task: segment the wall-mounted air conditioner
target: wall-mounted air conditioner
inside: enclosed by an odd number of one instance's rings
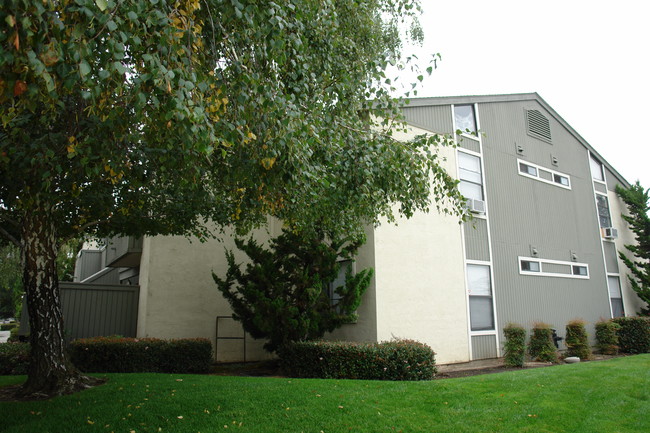
[[[601,229],[602,231],[602,236],[606,239],[614,239],[618,238],[618,232],[616,228],[610,227],[606,227]]]
[[[468,199],[467,204],[468,204],[468,208],[472,213],[481,214],[485,214],[486,212],[486,205],[485,201],[476,199]]]

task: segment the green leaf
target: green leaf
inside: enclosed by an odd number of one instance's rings
[[[95,0],[95,3],[100,10],[102,12],[106,10],[108,5],[106,0]]]
[[[91,69],[87,62],[84,60],[80,62],[79,67],[79,71],[82,78],[91,72]]]
[[[134,22],[137,22],[138,20],[138,16],[135,12],[131,11],[129,11],[127,15],[130,20]]]

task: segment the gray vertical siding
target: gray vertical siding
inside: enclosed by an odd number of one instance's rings
[[[75,264],[75,270],[74,281],[81,281],[100,271],[103,267],[103,262],[102,251],[98,250],[82,250]]]
[[[101,336],[118,335],[126,337],[136,337],[139,291],[139,286],[97,285],[73,283],[60,283],[62,312],[64,320],[65,340],[70,341],[74,339]],[[21,318],[21,336],[29,333],[27,309],[24,307]]]
[[[487,220],[478,218],[464,224],[463,223],[464,229],[466,256],[467,259],[471,260],[490,261]]]
[[[476,335],[471,337],[472,351],[472,360],[495,358],[497,357],[496,342],[496,335]]]
[[[480,153],[480,145],[478,141],[470,138],[457,136],[457,142],[459,146],[459,147],[464,148],[477,153]]]
[[[561,336],[568,320],[580,317],[591,323],[610,315],[605,272],[602,257],[598,224],[586,149],[535,100],[511,103],[487,103],[478,105],[481,128],[485,133],[483,140],[483,150],[491,234],[495,293],[499,330],[508,322],[519,323],[529,329],[535,321],[544,321],[556,328]],[[517,256],[530,256],[530,246],[537,248],[541,259],[571,261],[571,251],[578,255],[578,261],[589,265],[590,280],[581,279],[519,275]],[[517,158],[570,175],[572,189],[569,190],[518,175]],[[551,143],[534,138],[526,133],[525,109],[537,109],[550,119],[551,126]],[[523,148],[523,154],[516,154],[515,144]],[[551,164],[554,156],[558,165]]]
[[[403,109],[403,113],[408,123],[415,126],[434,132],[439,133],[449,134],[453,133],[452,114],[450,106],[433,106],[411,107],[407,107]]]
[[[603,241],[603,247],[605,258],[607,272],[612,273],[619,273],[618,260],[618,254],[616,248],[616,246],[614,242]]]

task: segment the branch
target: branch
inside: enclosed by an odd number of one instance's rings
[[[17,247],[21,249],[21,245],[18,239],[17,239],[7,231],[1,226],[0,227],[0,234],[1,234],[9,241]]]

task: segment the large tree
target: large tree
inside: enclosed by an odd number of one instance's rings
[[[622,218],[628,222],[630,229],[635,235],[636,244],[624,245],[628,252],[632,254],[632,258],[622,252],[618,254],[632,274],[628,276],[632,289],[636,292],[640,299],[646,302],[648,306],[639,312],[644,315],[650,315],[650,190],[642,187],[638,180],[636,183],[628,188],[617,186],[616,191],[627,206],[628,214],[623,214]]]
[[[448,138],[434,135],[403,143],[393,140],[390,133],[403,127],[399,113],[401,102],[391,97],[391,81],[384,72],[390,64],[400,64],[401,29],[417,17],[416,0],[297,0],[277,3],[255,0],[4,0],[0,18],[0,233],[21,248],[31,332],[31,363],[23,394],[39,396],[73,392],[93,382],[76,371],[65,355],[56,265],[57,250],[64,240],[84,236],[178,234],[210,237],[210,227],[236,226],[242,233],[271,215],[304,232],[319,230],[361,236],[363,225],[429,208],[433,202],[445,212],[462,212],[455,181],[438,165],[437,146],[448,143]],[[410,35],[421,35],[416,25]]]

